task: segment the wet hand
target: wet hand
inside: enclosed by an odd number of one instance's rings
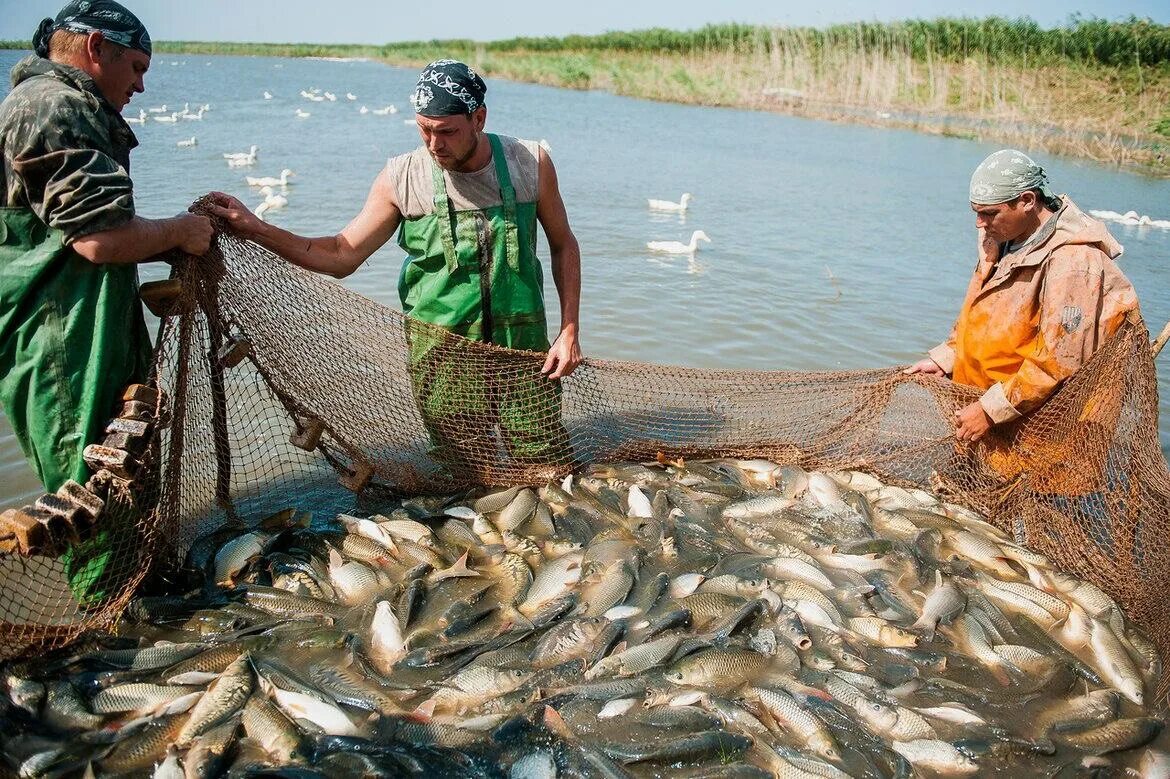
[[[922,373],[941,377],[945,377],[945,371],[935,362],[930,358],[926,358],[914,364],[903,371],[904,374]]]
[[[179,241],[176,246],[183,252],[191,255],[202,256],[207,252],[214,236],[214,229],[209,219],[205,216],[186,213],[177,215],[179,230]]]
[[[983,409],[982,405],[977,401],[955,412],[956,424],[956,438],[962,442],[977,442],[991,428],[993,422]]]
[[[222,192],[216,191],[209,193],[210,200],[207,205],[209,211],[222,219],[234,230],[245,235],[254,235],[259,231],[263,222],[251,210],[235,197]]]
[[[575,331],[563,330],[550,348],[545,362],[540,372],[550,379],[559,379],[571,374],[583,359]]]

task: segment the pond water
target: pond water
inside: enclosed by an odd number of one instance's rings
[[[837,124],[758,112],[686,106],[493,80],[488,82],[489,130],[548,142],[583,259],[581,343],[588,356],[728,369],[860,369],[912,362],[949,333],[975,260],[975,224],[966,199],[970,171],[996,145],[898,130]],[[160,53],[147,76],[147,92],[134,98],[125,115],[166,104],[169,112],[211,104],[201,121],[134,125],[142,145],[132,154],[137,208],[146,217],[176,214],[208,190],[228,191],[255,205],[263,199],[244,183],[244,175],[276,176],[286,167],[294,170],[287,209],[270,214],[273,222],[308,235],[333,234],[356,213],[384,161],[419,145],[407,98],[417,72],[372,62],[238,57],[176,57]],[[1039,154],[1057,190],[1069,193],[1083,209],[1128,210],[1170,220],[1170,182],[1082,161]],[[1170,230],[1110,225],[1126,250],[1121,266],[1137,288],[1147,322],[1156,332],[1170,317]],[[402,252],[392,241],[343,284],[395,308]],[[0,417],[0,508],[24,502],[38,487],[6,422]],[[644,248],[647,240],[687,240],[696,228],[711,236],[693,259],[654,256]],[[644,198],[678,199],[684,191],[695,196],[685,217],[651,214]],[[228,169],[221,153],[247,150],[254,143],[261,148],[252,169]],[[337,101],[310,102],[298,93],[312,88],[335,93]],[[0,51],[0,69],[6,71],[27,52]],[[555,291],[546,272],[552,327],[556,327]],[[1160,432],[1164,450],[1170,442],[1165,399]],[[166,269],[143,267],[143,279],[159,278]],[[1170,368],[1159,370],[1164,400]],[[394,104],[398,113],[374,113]],[[175,145],[194,136],[196,146]]]

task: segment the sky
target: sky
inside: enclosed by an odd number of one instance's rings
[[[814,3],[785,0],[595,0],[562,3],[551,0],[412,2],[389,0],[126,0],[125,4],[143,20],[154,39],[259,42],[380,43],[448,38],[467,38],[483,41],[520,36],[559,36],[656,27],[691,30],[709,23],[732,22],[810,26],[865,20],[889,20],[946,16],[1028,15],[1046,27],[1065,23],[1071,14],[1117,20],[1134,15],[1170,25],[1170,0],[1076,0],[1072,3],[1021,3],[1016,0],[953,0],[945,5],[933,0],[820,0]],[[29,40],[41,18],[56,15],[64,0],[0,0],[0,40]]]

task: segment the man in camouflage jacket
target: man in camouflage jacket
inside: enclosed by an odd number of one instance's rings
[[[154,220],[136,216],[128,155],[138,142],[119,112],[135,93],[141,93],[152,50],[146,30],[131,12],[111,0],[74,0],[53,19],[43,20],[34,39],[35,53],[12,68],[12,90],[0,105],[0,332],[0,401],[25,453],[47,490],[54,491],[67,479],[87,480],[82,449],[99,438],[125,385],[145,379],[152,349],[137,294],[137,263],[174,248],[197,255],[206,252],[213,232],[208,219],[190,214]],[[102,578],[110,555],[108,528],[93,541],[70,550],[64,558],[72,589],[83,604],[107,595]]]

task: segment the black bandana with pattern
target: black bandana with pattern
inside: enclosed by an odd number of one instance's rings
[[[470,114],[482,105],[487,88],[482,78],[464,62],[448,59],[441,59],[433,62],[426,66],[420,74],[416,87],[409,100],[417,114],[430,117],[437,117]]]
[[[55,19],[45,18],[40,24],[33,38],[33,48],[38,56],[45,57],[49,56],[49,40],[53,32],[64,29],[74,33],[87,34],[91,32],[101,32],[106,39],[122,46],[140,51],[148,56],[152,54],[151,39],[145,27],[133,13],[114,0],[74,0],[61,9]]]

